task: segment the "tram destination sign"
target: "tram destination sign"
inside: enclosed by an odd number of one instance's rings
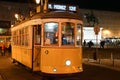
[[[65,11],[76,12],[77,11],[77,7],[76,6],[66,5],[53,4],[48,4],[48,9],[53,10],[60,10]]]

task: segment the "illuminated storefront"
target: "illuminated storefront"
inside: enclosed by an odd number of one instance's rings
[[[92,27],[83,27],[83,40],[87,40],[85,41],[88,42],[92,40],[92,42],[96,43],[96,36],[94,30],[94,28]],[[102,28],[100,28],[100,31],[98,35],[98,41],[99,43],[102,38]]]

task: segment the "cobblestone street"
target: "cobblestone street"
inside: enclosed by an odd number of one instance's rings
[[[120,76],[120,71],[106,66],[103,66],[99,64],[94,62],[89,62],[91,63],[85,62],[83,60],[83,70],[84,70],[83,72],[76,75],[77,76],[64,77],[58,78],[60,77],[56,77],[55,80],[120,80],[119,74]],[[0,56],[0,80],[42,80],[42,78],[39,74],[32,72],[24,67],[20,65],[16,64],[13,64],[12,61],[11,57],[7,55],[5,56]]]

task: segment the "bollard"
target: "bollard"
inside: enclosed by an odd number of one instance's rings
[[[96,52],[93,52],[93,59],[96,60],[97,60],[97,56]]]
[[[111,57],[113,68],[114,66],[114,57],[112,51],[111,53]]]
[[[89,53],[88,55],[88,63],[89,61]]]

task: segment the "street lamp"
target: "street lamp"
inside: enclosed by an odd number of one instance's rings
[[[19,16],[16,12],[15,17],[18,21],[19,17]]]
[[[41,0],[36,0],[36,4],[41,4],[37,6],[37,8],[38,12],[42,12],[46,13],[48,9],[48,0],[43,0],[45,1]]]
[[[35,0],[36,4],[40,4],[40,2],[42,6],[43,4],[43,0]]]
[[[17,21],[21,21],[25,19],[23,15],[15,13],[17,14],[14,15],[17,20]]]
[[[35,0],[36,2],[36,4],[40,4],[40,0]]]

